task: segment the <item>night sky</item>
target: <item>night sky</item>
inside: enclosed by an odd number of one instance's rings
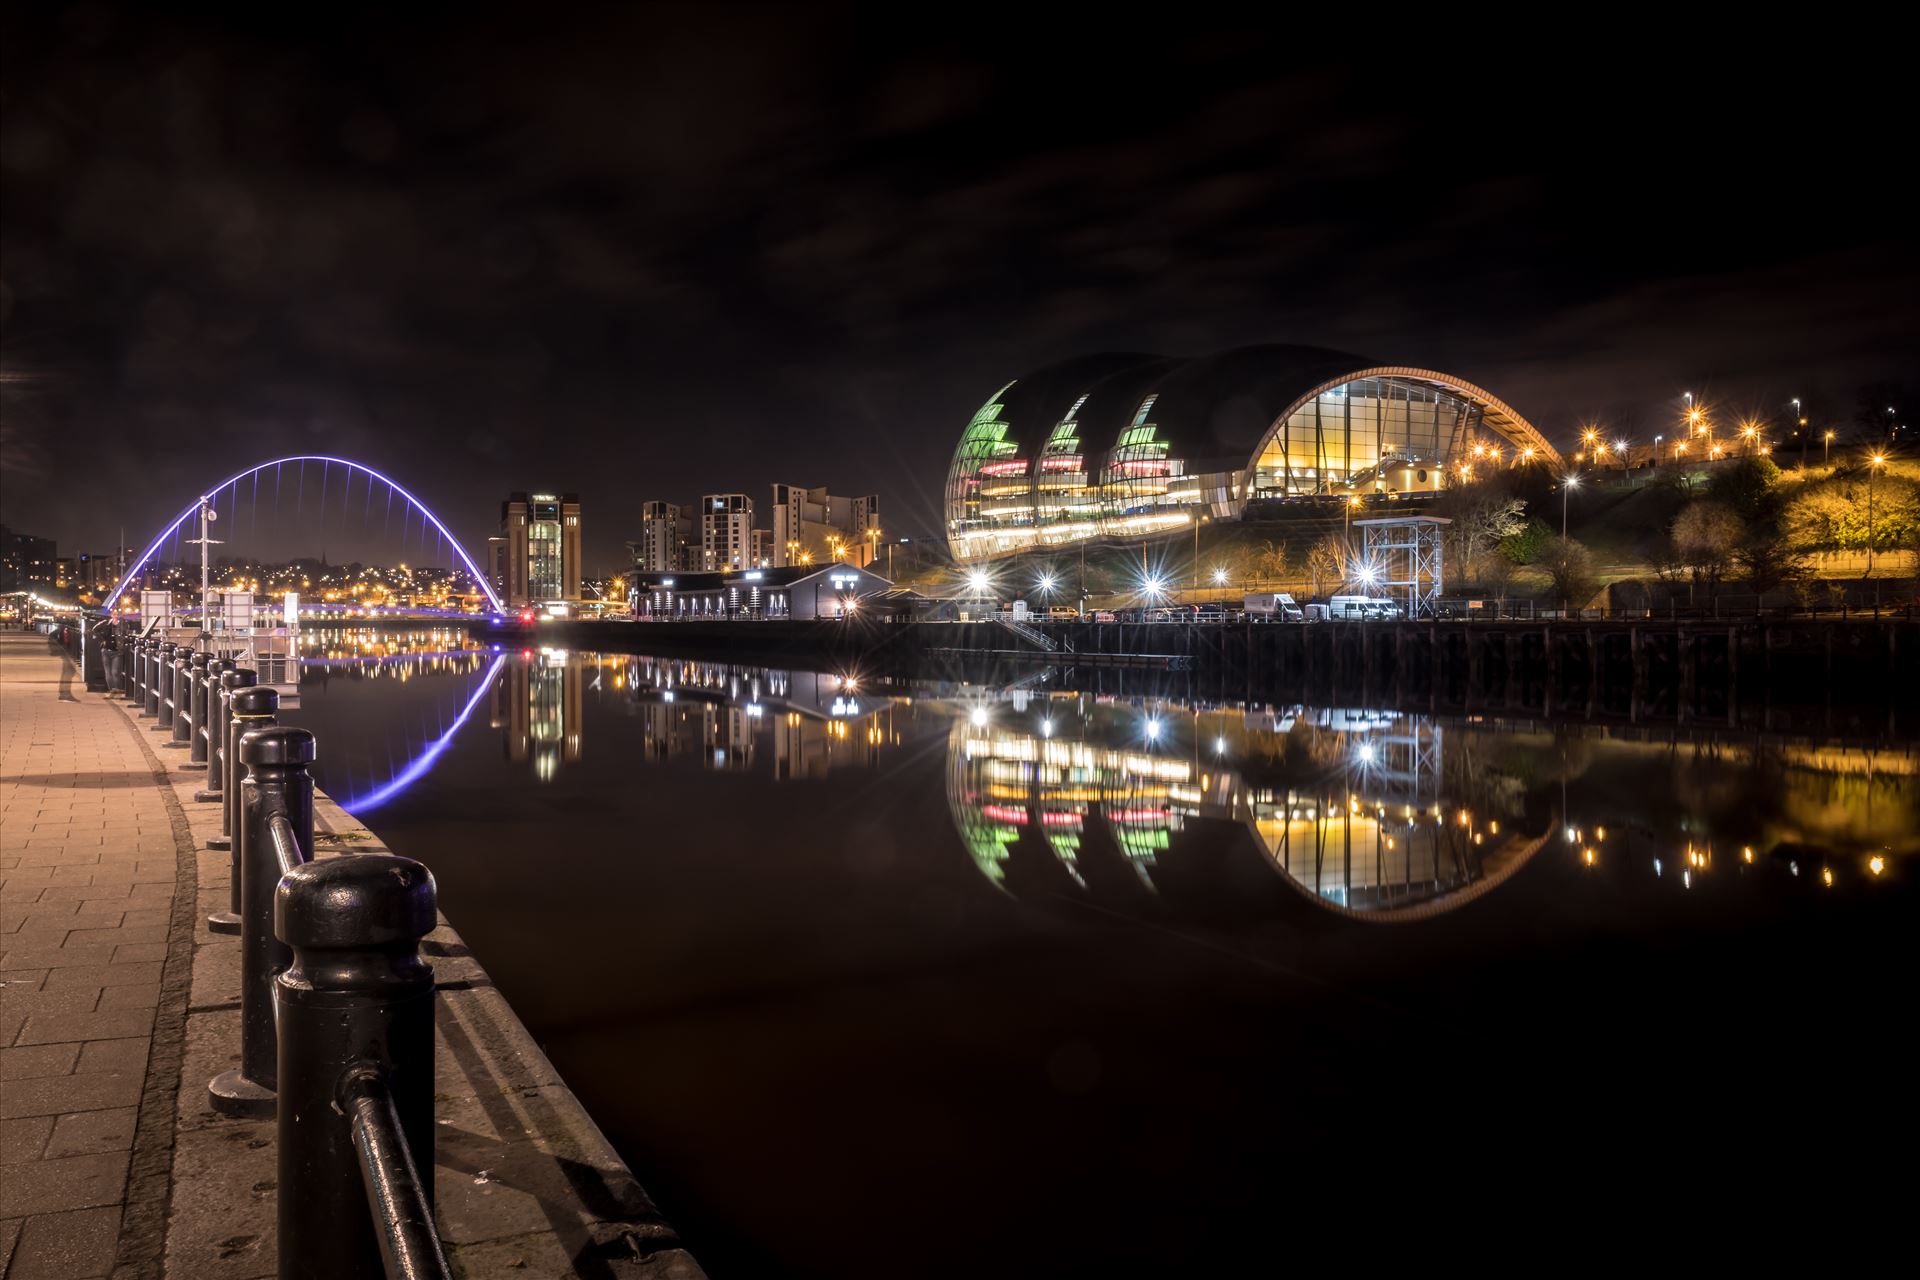
[[[357,22],[335,7],[251,6],[224,18],[165,16],[152,7],[21,5],[7,6],[0,176],[4,183],[4,521],[58,539],[63,554],[110,549],[120,526],[138,544],[217,476],[278,454],[323,450],[392,470],[473,544],[494,531],[507,490],[552,487],[581,493],[591,569],[614,564],[644,499],[743,489],[764,505],[775,480],[880,495],[890,532],[926,533],[958,430],[990,392],[1025,369],[1102,348],[1195,355],[1259,341],[1303,342],[1452,371],[1489,387],[1560,440],[1592,416],[1643,440],[1672,421],[1683,389],[1730,411],[1781,414],[1796,394],[1823,420],[1850,420],[1866,387],[1916,385],[1920,283],[1910,194],[1914,116],[1906,70],[1855,27],[1832,42],[1801,24],[1739,36],[1674,27],[1582,31],[1593,12],[1528,11],[1521,30],[1406,26],[1342,9],[1338,28],[1206,26],[1197,7],[1090,10],[1070,28],[1048,29],[1045,6],[872,9],[388,5]],[[381,558],[379,545],[343,527],[328,534],[330,556]],[[263,518],[253,552],[313,551],[277,544]]]

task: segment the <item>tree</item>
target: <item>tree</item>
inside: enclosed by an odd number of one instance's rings
[[[1749,586],[1756,594],[1763,595],[1779,587],[1793,584],[1808,576],[1809,570],[1804,554],[1787,538],[1771,530],[1761,529],[1752,532],[1735,552],[1735,557]]]
[[[1456,564],[1467,566],[1476,563],[1483,552],[1522,530],[1525,525],[1525,501],[1489,484],[1470,484],[1449,491],[1438,509],[1452,521],[1444,536],[1451,545],[1446,548]]]
[[[1554,535],[1552,528],[1537,516],[1525,523],[1522,528],[1504,538],[1500,544],[1500,550],[1508,559],[1517,564],[1533,564],[1537,561],[1546,544]]]
[[[1536,564],[1548,574],[1555,596],[1564,608],[1583,608],[1597,588],[1598,582],[1587,548],[1576,540],[1554,536],[1548,540]]]
[[[1780,469],[1767,457],[1749,455],[1733,460],[1714,473],[1707,486],[1707,496],[1733,512],[1740,519],[1749,521],[1767,518],[1773,514],[1773,490],[1780,477]]]
[[[1481,587],[1492,591],[1498,600],[1505,600],[1519,565],[1505,552],[1504,545],[1482,552],[1477,563],[1469,567],[1471,580]]]
[[[1671,536],[1673,550],[1678,560],[1686,566],[1695,585],[1706,584],[1710,594],[1731,568],[1736,550],[1741,544],[1746,530],[1742,522],[1728,507],[1711,499],[1699,499],[1684,508],[1675,522]]]
[[[1304,566],[1309,582],[1309,593],[1315,595],[1320,595],[1323,581],[1338,584],[1344,581],[1347,560],[1345,540],[1339,534],[1329,534],[1309,550]]]

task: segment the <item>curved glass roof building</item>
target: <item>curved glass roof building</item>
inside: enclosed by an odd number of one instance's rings
[[[967,425],[950,466],[946,488],[947,535],[955,558],[973,560],[1086,538],[1148,535],[1189,524],[1199,517],[1238,518],[1252,501],[1360,492],[1407,496],[1438,491],[1449,477],[1524,460],[1557,463],[1560,455],[1535,427],[1492,393],[1444,372],[1380,363],[1320,348],[1275,345],[1244,348],[1193,360],[1116,352],[1060,362],[1009,383],[991,396]]]

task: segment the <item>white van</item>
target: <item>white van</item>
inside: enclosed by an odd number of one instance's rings
[[[1330,598],[1328,605],[1329,617],[1334,620],[1365,620],[1398,618],[1401,614],[1401,609],[1397,602],[1385,597],[1372,597],[1361,595],[1337,595]]]
[[[1303,621],[1303,612],[1289,593],[1262,592],[1246,594],[1243,599],[1243,611],[1248,621],[1259,622]]]

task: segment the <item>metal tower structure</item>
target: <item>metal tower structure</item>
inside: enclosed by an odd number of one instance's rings
[[[1409,619],[1432,616],[1435,601],[1443,591],[1442,531],[1452,522],[1448,518],[1420,515],[1359,519],[1352,523],[1363,532],[1363,562],[1372,572],[1374,581],[1403,603]]]

